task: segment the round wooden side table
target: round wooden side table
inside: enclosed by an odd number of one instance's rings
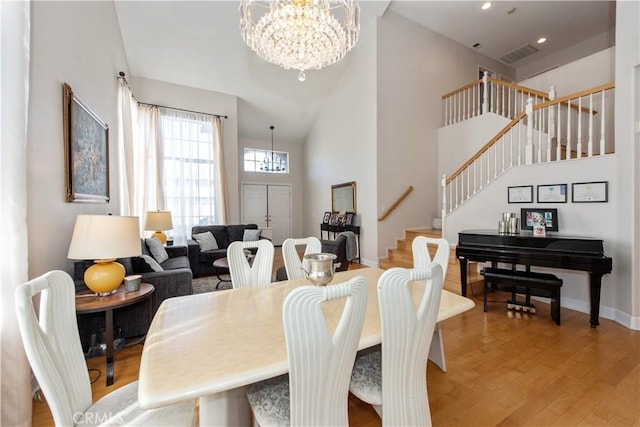
[[[115,293],[107,296],[97,296],[90,291],[83,291],[76,294],[75,304],[77,314],[84,314],[100,312],[105,312],[106,345],[106,385],[109,386],[113,384],[114,378],[114,335],[113,310],[148,300],[149,310],[149,323],[151,323],[152,317],[152,310],[151,295],[155,290],[154,286],[148,283],[141,283],[139,291],[125,292],[124,284],[120,286]],[[143,341],[141,340],[128,345],[130,345]]]

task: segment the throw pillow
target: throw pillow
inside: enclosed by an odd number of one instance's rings
[[[164,270],[156,260],[152,257],[148,255],[143,255],[140,257],[144,259],[144,260],[154,272],[159,272]]]
[[[145,240],[151,254],[156,261],[160,264],[169,259],[167,252],[160,240],[154,237]]]
[[[262,230],[256,229],[258,230],[249,229],[248,230],[244,230],[243,239],[243,241],[256,241],[260,239],[261,233]]]
[[[218,244],[215,238],[211,232],[203,232],[205,233],[192,234],[192,238],[198,242],[201,251],[204,252],[217,249],[219,248]]]
[[[148,263],[141,257],[133,257],[131,258],[132,268],[134,273],[145,273],[152,272],[154,271]]]

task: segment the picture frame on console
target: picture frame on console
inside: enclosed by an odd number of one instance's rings
[[[70,85],[64,82],[63,89],[63,120],[66,198],[66,202],[108,203],[110,199],[109,188],[109,127],[83,102],[75,95]]]
[[[323,224],[329,224],[331,217],[331,212],[325,212],[323,218]]]
[[[554,208],[549,208],[530,207],[521,209],[521,230],[533,230],[536,224],[545,224],[545,231],[550,232],[559,230],[558,211]]]

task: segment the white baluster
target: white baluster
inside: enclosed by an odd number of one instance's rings
[[[503,86],[501,86],[501,102],[502,112],[502,116],[505,117],[505,89],[507,89]]]
[[[588,157],[592,157],[593,155],[593,99],[593,95],[592,92],[589,96],[589,114],[588,137]]]
[[[549,139],[548,156],[547,161],[551,161],[551,148],[552,142],[555,136],[555,132],[556,128],[555,124],[556,120],[555,111],[553,106],[549,106],[548,129],[549,136],[548,141]],[[555,100],[556,94],[555,90],[555,86],[551,86],[548,95],[551,101]],[[558,144],[557,138],[556,143]]]
[[[476,159],[473,163],[473,194],[475,195],[477,191],[478,186],[477,185],[477,172],[478,174],[477,167],[478,159]]]
[[[495,144],[493,145],[494,157],[494,177],[495,179],[498,175],[498,161],[497,144]]]
[[[514,130],[512,127],[509,132],[510,138],[510,142],[509,165],[510,169],[513,165],[513,152],[514,154],[513,145],[513,138]]]
[[[553,110],[552,106],[548,106],[547,109],[548,116],[547,123],[547,141],[546,154],[547,158],[546,161],[548,162],[552,161],[551,160],[552,134],[556,127],[552,125],[551,120],[551,115]]]
[[[446,191],[447,187],[446,182],[446,175],[444,174],[443,173],[441,181],[442,193],[442,202],[441,219],[442,217],[443,221],[447,214],[447,196]]]
[[[522,129],[523,125],[522,120],[523,122],[522,118],[517,124],[518,128],[518,139],[517,143],[518,149],[517,164],[518,166],[522,165]]]
[[[529,98],[527,102],[526,108],[527,126],[527,136],[525,150],[525,164],[529,165],[533,163],[533,123],[534,119],[533,108],[533,98]]]
[[[556,144],[557,142],[556,151],[556,160],[558,161],[562,160],[561,157],[561,125],[562,121],[561,112],[561,105],[559,102],[557,105],[557,119],[558,117],[557,123]]]
[[[605,93],[604,89],[601,94],[601,125],[600,146],[600,150],[599,154],[604,156],[605,152],[605,130],[606,128],[605,121],[606,106]]]
[[[571,149],[572,145],[571,134],[571,111],[572,113],[571,104],[571,100],[567,100],[567,137],[566,150],[566,154],[565,158],[570,160],[571,156]]]
[[[458,187],[458,183],[459,175],[454,179],[455,185],[454,191],[455,197],[455,208],[457,208],[459,204]]]
[[[489,112],[489,94],[488,77],[488,73],[486,70],[483,74],[482,82],[484,90],[483,95],[482,114],[485,114]]]
[[[581,125],[582,121],[582,97],[581,97],[579,98],[578,99],[578,115],[577,138],[577,157],[578,159],[582,157],[582,129]]]
[[[536,128],[538,132],[537,157],[537,163],[541,163],[542,161],[542,142],[543,120],[543,114],[542,110],[537,110],[537,115],[536,113],[537,121],[537,126]]]

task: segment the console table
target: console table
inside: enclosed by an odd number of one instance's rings
[[[336,234],[347,231],[351,231],[356,235],[357,243],[357,259],[359,264],[361,260],[360,257],[360,238],[359,240],[360,232],[360,226],[348,225],[335,225],[322,223],[320,226],[321,230],[321,240],[323,237],[323,233],[326,232],[327,234],[327,239],[331,240],[335,239]]]

